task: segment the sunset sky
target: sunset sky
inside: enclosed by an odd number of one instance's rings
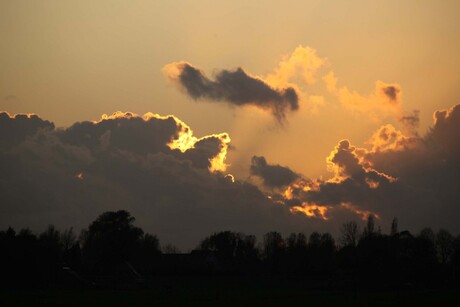
[[[384,231],[396,215],[403,227],[417,232],[423,225],[460,231],[452,217],[459,214],[460,169],[460,105],[460,38],[460,1],[104,1],[20,1],[0,0],[0,110],[9,113],[0,115],[1,183],[0,226],[37,227],[49,225],[84,227],[103,210],[128,209],[148,231],[183,248],[194,247],[198,238],[222,227],[257,234],[267,231],[335,231],[344,220],[376,214]],[[14,118],[17,113],[36,114],[39,118]],[[132,184],[134,178],[146,184],[145,189]],[[134,122],[125,132],[124,121]],[[229,183],[231,173],[236,183]]]

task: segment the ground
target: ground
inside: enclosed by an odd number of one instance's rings
[[[220,278],[192,277],[162,277],[141,289],[124,289],[120,290],[96,289],[79,289],[5,290],[0,291],[0,306],[146,306],[291,306],[457,306],[460,299],[460,291],[450,290],[431,290],[397,289],[381,291],[373,290],[329,290],[313,289],[301,282],[292,280],[254,279],[224,277]]]

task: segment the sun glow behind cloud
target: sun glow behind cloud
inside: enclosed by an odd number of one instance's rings
[[[449,109],[456,100],[460,61],[456,53],[460,46],[458,10],[460,2],[403,1],[395,14],[394,3],[377,4],[367,1],[321,5],[313,1],[294,1],[288,5],[281,3],[214,2],[206,7],[206,18],[202,18],[203,4],[189,2],[183,5],[159,1],[112,5],[104,0],[89,8],[77,2],[40,2],[40,9],[27,9],[27,4],[9,1],[0,3],[2,47],[0,61],[0,108],[13,112],[35,112],[57,123],[33,123],[37,115],[15,115],[14,129],[2,125],[0,148],[15,148],[0,159],[0,169],[8,170],[20,158],[27,166],[22,171],[32,173],[55,163],[56,178],[65,178],[82,188],[98,178],[113,182],[113,176],[97,175],[88,165],[113,168],[119,161],[106,161],[116,155],[121,161],[119,176],[130,179],[111,189],[132,195],[142,181],[162,188],[163,179],[153,180],[159,171],[144,176],[145,166],[170,168],[172,181],[186,188],[182,180],[190,170],[224,183],[222,190],[242,184],[249,175],[251,156],[265,157],[274,166],[280,165],[301,176],[301,180],[247,181],[265,194],[269,189],[271,199],[287,211],[293,206],[308,212],[302,205],[329,206],[325,214],[329,223],[338,223],[338,215],[345,212],[347,218],[362,218],[369,212],[378,213],[386,225],[390,214],[398,215],[408,224],[425,219],[425,226],[437,217],[438,225],[457,225],[452,212],[456,208],[458,173],[458,107]],[[204,78],[200,84],[213,89],[199,99],[177,93],[177,87],[167,87],[161,69],[167,63],[193,63]],[[233,98],[237,84],[216,78],[221,71],[245,84],[264,84],[270,95],[256,95]],[[100,113],[118,109],[136,111],[105,116],[102,120],[112,121],[93,127],[85,121],[97,118]],[[37,184],[43,183],[43,191],[66,191],[45,185],[52,178],[46,172],[40,177],[29,174]],[[308,226],[322,220],[298,211],[294,216]],[[280,109],[274,102],[287,102],[283,90],[290,87],[298,97]],[[180,65],[169,65],[164,72],[177,81],[181,73]],[[11,173],[4,172],[3,186],[10,183],[12,192],[22,181],[13,182]],[[150,204],[164,202],[178,207],[182,200],[168,203],[167,199],[152,198]],[[13,202],[1,201],[10,210],[24,210]],[[239,179],[231,186],[232,176],[223,176],[229,171]],[[84,172],[84,180],[75,179],[77,172]],[[148,110],[168,116],[142,114]],[[158,130],[152,119],[162,119]],[[35,154],[38,158],[35,165],[28,157]],[[435,127],[429,128],[435,109]],[[37,128],[38,133],[32,137],[30,127]],[[60,177],[66,162],[71,166]],[[178,196],[177,188],[165,191]],[[50,199],[62,199],[50,192]],[[204,195],[194,203],[207,200]],[[194,198],[185,189],[185,197]],[[150,194],[140,194],[144,200]]]
[[[301,204],[303,205],[291,207],[290,210],[291,213],[301,213],[306,215],[307,217],[312,218],[318,218],[323,220],[326,221],[328,220],[327,213],[330,207],[326,206],[320,206],[316,204],[310,204],[305,202]]]
[[[354,213],[358,216],[359,216],[362,221],[365,221],[371,215],[378,219],[380,219],[380,215],[375,212],[373,212],[369,210],[365,210],[357,209],[356,207],[349,203],[341,203],[340,206]]]
[[[366,143],[371,145],[370,149],[360,146],[352,145],[348,139],[342,139],[326,159],[327,170],[333,174],[327,179],[301,179],[292,181],[285,174],[295,174],[286,167],[276,165],[252,165],[251,172],[263,180],[258,183],[262,190],[267,189],[277,190],[281,194],[269,196],[277,203],[287,205],[291,213],[302,213],[309,218],[331,219],[337,212],[344,209],[363,219],[370,214],[379,216],[379,213],[369,209],[374,198],[398,181],[397,177],[377,169],[368,157],[376,153],[402,151],[416,145],[419,114],[415,109],[412,114],[404,110],[402,87],[396,83],[389,83],[377,80],[372,93],[364,94],[340,84],[328,60],[317,55],[316,49],[308,47],[298,46],[292,53],[283,57],[274,71],[264,76],[250,75],[241,68],[234,70],[220,70],[213,78],[209,78],[199,69],[186,62],[177,62],[166,65],[163,70],[167,76],[185,89],[193,99],[204,98],[217,101],[226,100],[233,106],[251,106],[263,110],[267,109],[265,90],[270,89],[281,95],[284,88],[292,88],[298,96],[299,108],[304,108],[310,113],[322,116],[323,107],[332,105],[345,111],[348,119],[355,117],[378,126],[383,120],[391,120],[392,124],[381,126]],[[211,164],[210,170],[226,170],[222,165],[225,160],[227,150],[225,140],[221,140],[224,148]],[[287,121],[294,116],[278,108],[276,99],[268,104],[280,122]],[[187,130],[180,138],[179,147],[185,149],[194,144],[191,132]],[[240,95],[239,90],[245,90],[247,85],[253,82],[263,84],[264,92],[261,87],[249,87],[255,96],[244,94],[242,100],[236,99]],[[255,97],[261,99],[256,103],[249,102]],[[357,201],[346,201],[349,196]],[[393,125],[400,125],[401,132]],[[321,85],[326,92],[320,90]],[[323,110],[331,112],[331,108]]]
[[[209,170],[212,172],[225,172],[228,166],[226,162],[228,148],[228,144],[232,141],[227,133],[212,134],[199,138],[195,137],[192,129],[185,123],[174,115],[170,115],[164,116],[150,112],[146,113],[142,116],[136,114],[131,112],[125,112],[117,111],[111,115],[103,114],[100,120],[92,122],[95,123],[99,123],[105,120],[110,120],[122,118],[141,118],[146,122],[151,119],[172,120],[175,122],[178,129],[178,133],[176,137],[171,139],[167,146],[173,150],[177,149],[184,153],[188,150],[193,149],[198,142],[211,138],[219,139],[221,143],[218,153],[213,158],[209,159],[210,165]]]
[[[63,165],[69,169],[63,173],[65,185],[70,173],[75,179],[65,188],[74,189],[74,181],[81,181],[77,189],[97,183],[105,185],[105,180],[111,180],[110,172],[121,172],[119,179],[128,187],[137,176],[147,181],[156,182],[155,174],[164,167],[177,180],[171,180],[172,188],[168,193],[177,189],[175,185],[187,173],[206,177],[211,183],[219,185],[217,193],[223,193],[227,196],[233,193],[250,193],[263,206],[274,206],[290,216],[283,218],[302,220],[297,216],[304,217],[303,223],[340,223],[345,218],[358,218],[364,221],[370,214],[384,222],[413,196],[414,187],[419,189],[417,197],[421,203],[428,200],[424,186],[417,186],[419,180],[427,180],[417,175],[418,168],[429,163],[436,164],[429,168],[429,172],[440,171],[436,177],[442,180],[445,172],[449,174],[448,178],[455,175],[446,163],[457,163],[459,146],[457,137],[460,120],[460,105],[449,109],[436,111],[434,118],[434,127],[424,136],[408,136],[388,125],[383,126],[371,135],[367,148],[355,146],[345,139],[338,142],[327,159],[331,172],[331,179],[308,179],[286,166],[268,162],[262,156],[254,156],[252,160],[252,175],[261,177],[263,183],[270,191],[259,188],[247,182],[235,181],[232,175],[223,175],[230,136],[225,133],[208,135],[200,138],[195,137],[191,128],[173,115],[165,116],[150,113],[140,116],[130,112],[117,112],[111,115],[103,115],[100,120],[93,122],[79,122],[66,129],[55,129],[53,124],[35,116],[0,114],[1,128],[5,136],[24,130],[25,135],[18,135],[19,143],[3,144],[6,150],[21,156],[27,164],[42,163],[42,168],[55,175],[55,180],[62,181],[60,173]],[[439,187],[444,194],[455,193],[445,180]],[[100,168],[109,156],[118,157],[106,165],[109,174]],[[148,147],[161,135],[165,136],[156,147]],[[120,162],[120,158],[124,166],[114,171],[113,166]],[[134,172],[134,177],[125,178],[127,169]],[[154,171],[145,177],[141,174],[149,169]],[[385,163],[388,158],[395,159],[392,163]],[[35,166],[26,168],[34,173]],[[28,160],[31,154],[37,158]],[[137,164],[137,170],[131,168]],[[203,163],[207,158],[209,163]]]

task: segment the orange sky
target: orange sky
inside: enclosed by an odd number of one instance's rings
[[[459,101],[460,42],[459,21],[460,5],[458,1],[386,1],[382,2],[356,1],[233,1],[225,3],[206,1],[4,1],[0,2],[0,109],[11,113],[34,112],[60,126],[67,126],[76,121],[99,119],[101,114],[119,111],[131,111],[140,114],[152,112],[164,115],[173,114],[192,127],[196,136],[227,132],[232,140],[227,160],[230,172],[243,179],[247,176],[250,159],[253,155],[263,155],[271,162],[288,166],[308,177],[331,176],[326,169],[326,158],[340,139],[347,138],[358,146],[366,146],[366,142],[380,126],[390,123],[401,129],[395,117],[410,114],[415,109],[420,110],[420,133],[424,133],[432,121],[432,115],[435,110],[452,106]],[[253,107],[235,108],[222,103],[194,101],[169,82],[162,71],[163,66],[178,61],[186,61],[200,68],[211,78],[217,70],[240,68],[275,85],[292,84],[299,87],[304,95],[299,111],[288,113],[284,126],[280,127],[269,113]],[[379,89],[380,84],[397,84],[401,89],[400,107],[386,108]],[[284,65],[292,54],[294,66],[303,63],[311,69],[303,73]],[[331,75],[338,80],[334,88],[331,84]],[[306,57],[295,51],[310,50]],[[310,61],[312,53],[320,63]]]

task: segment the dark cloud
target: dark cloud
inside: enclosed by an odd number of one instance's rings
[[[184,62],[167,64],[164,70],[168,77],[180,84],[193,99],[205,99],[217,101],[224,101],[236,106],[250,105],[254,105],[261,108],[270,110],[277,119],[281,121],[285,117],[287,110],[294,111],[299,108],[299,100],[298,95],[294,88],[290,87],[283,89],[275,89],[262,80],[246,73],[241,67],[233,71],[227,70],[223,70],[217,73],[214,80],[209,79],[202,71],[188,63]]]
[[[150,117],[146,119],[136,116],[131,113],[124,113],[119,116],[108,117],[107,119],[96,122],[85,121],[76,123],[70,127],[59,132],[61,140],[70,144],[85,146],[93,151],[104,150],[112,151],[117,150],[126,150],[138,154],[143,154],[161,152],[168,152],[170,149],[167,144],[178,137],[181,132],[181,124],[176,121],[174,117],[159,118],[155,117]]]
[[[400,88],[397,86],[393,85],[390,85],[382,87],[382,91],[387,98],[391,101],[395,102],[398,101],[398,96],[400,92]]]
[[[365,159],[373,163],[375,167],[387,173],[397,177],[414,180],[418,182],[427,182],[428,187],[433,179],[432,175],[438,173],[442,181],[435,184],[438,185],[444,182],[443,185],[448,184],[448,181],[453,183],[450,176],[445,177],[441,174],[449,171],[454,172],[458,170],[460,159],[460,105],[456,105],[448,110],[443,110],[435,112],[434,117],[434,124],[425,136],[421,137],[413,138],[406,146],[374,152],[367,152],[364,156]]]
[[[225,173],[212,171],[213,161],[223,163],[229,140],[226,134],[213,134],[197,139],[188,126],[173,116],[163,117],[151,114],[143,117],[128,113],[118,113],[96,122],[81,122],[65,129],[55,129],[53,124],[36,116],[10,116],[4,113],[0,114],[0,134],[4,140],[13,135],[12,141],[1,143],[0,150],[0,227],[30,227],[34,230],[41,230],[51,222],[61,229],[70,226],[85,227],[103,211],[125,209],[131,212],[146,231],[157,234],[163,240],[191,249],[207,234],[221,230],[235,230],[259,235],[269,231],[335,231],[343,221],[365,217],[370,213],[376,213],[384,231],[395,215],[403,227],[416,231],[426,226],[447,228],[455,232],[460,231],[458,220],[460,213],[460,104],[449,109],[436,112],[434,124],[424,136],[407,136],[390,125],[383,126],[372,136],[369,149],[354,146],[347,140],[340,141],[326,160],[333,175],[330,179],[305,179],[286,167],[270,164],[262,157],[253,157],[250,172],[263,180],[265,186],[272,188],[269,195],[250,183],[225,179]]]
[[[455,105],[455,106],[447,110],[436,111],[434,115],[434,127],[429,132],[426,138],[428,142],[432,143],[435,151],[445,159],[448,159],[452,162],[460,158],[460,105]]]
[[[460,104],[449,109],[435,112],[433,125],[425,136],[406,136],[390,125],[383,126],[376,132],[371,140],[372,149],[359,148],[351,145],[348,140],[340,141],[328,158],[329,168],[334,172],[334,176],[328,180],[317,179],[312,181],[302,179],[291,185],[283,196],[286,204],[302,209],[313,216],[319,205],[325,210],[326,216],[337,221],[343,219],[347,211],[362,216],[371,213],[378,214],[381,224],[389,226],[393,217],[397,216],[410,230],[418,230],[425,226],[442,227],[455,231],[460,231],[458,220],[460,213],[459,201],[460,197]]]
[[[18,144],[25,140],[26,137],[33,135],[39,130],[44,129],[54,129],[54,125],[50,122],[45,120],[40,119],[37,115],[31,114],[18,114],[11,116],[6,112],[0,112],[0,149],[5,150],[9,149],[13,146]]]
[[[210,157],[214,157],[218,155],[222,150],[223,142],[222,144],[222,139],[216,136],[209,136],[199,140],[195,143],[194,147],[188,150],[184,154],[185,158],[193,162],[194,166],[197,167],[206,168],[210,167]]]
[[[225,177],[225,173],[211,171],[213,160],[225,154],[226,144],[229,140],[227,134],[215,134],[199,138],[194,137],[188,126],[175,117],[162,117],[151,114],[143,117],[128,113],[118,113],[96,122],[79,122],[66,129],[54,129],[53,124],[34,116],[11,116],[0,115],[0,121],[10,123],[0,125],[0,135],[14,134],[18,136],[15,142],[0,148],[0,230],[9,227],[30,227],[35,231],[40,231],[51,223],[62,229],[71,226],[78,228],[85,227],[103,211],[123,209],[130,211],[144,230],[158,235],[163,242],[176,244],[183,248],[192,248],[204,237],[215,231],[226,230],[242,231],[260,236],[265,232],[276,230],[286,232],[311,230],[312,224],[306,223],[303,217],[290,214],[289,209],[272,201],[254,185],[239,181],[233,182]]]
[[[410,221],[412,225],[432,225],[436,227],[443,227],[458,231],[458,222],[456,218],[460,213],[460,190],[458,186],[460,179],[460,104],[449,109],[435,112],[434,117],[434,124],[425,136],[416,138],[407,146],[376,152],[370,152],[365,155],[365,159],[372,163],[376,169],[398,178],[398,184],[401,189],[392,195],[396,195],[404,202],[398,201],[399,205],[395,209],[401,216]]]
[[[338,211],[342,216],[344,211],[343,205],[352,204],[354,208],[366,212],[376,211],[378,207],[376,200],[383,199],[385,195],[389,192],[395,179],[389,176],[364,165],[359,156],[359,149],[351,145],[348,140],[341,140],[328,158],[330,169],[335,173],[332,179],[326,181],[321,179],[313,180],[302,179],[290,186],[287,195],[288,200],[287,204],[291,206],[299,206],[303,204],[304,207],[313,206],[312,213],[319,210],[318,206],[325,208],[327,218],[334,218],[336,221],[344,218],[337,215]],[[354,210],[358,215],[360,214]]]
[[[341,140],[327,161],[335,168],[335,177],[339,179],[348,178],[359,184],[366,184],[370,186],[374,185],[368,182],[372,182],[376,185],[389,182],[391,178],[390,177],[380,173],[371,168],[366,168],[359,159],[357,149],[353,146],[352,146],[348,140]]]
[[[264,157],[253,156],[251,160],[250,173],[252,175],[260,177],[263,181],[264,185],[270,188],[279,188],[284,187],[290,184],[300,177],[300,176],[287,167],[282,166],[278,165],[272,165],[267,163]]]

